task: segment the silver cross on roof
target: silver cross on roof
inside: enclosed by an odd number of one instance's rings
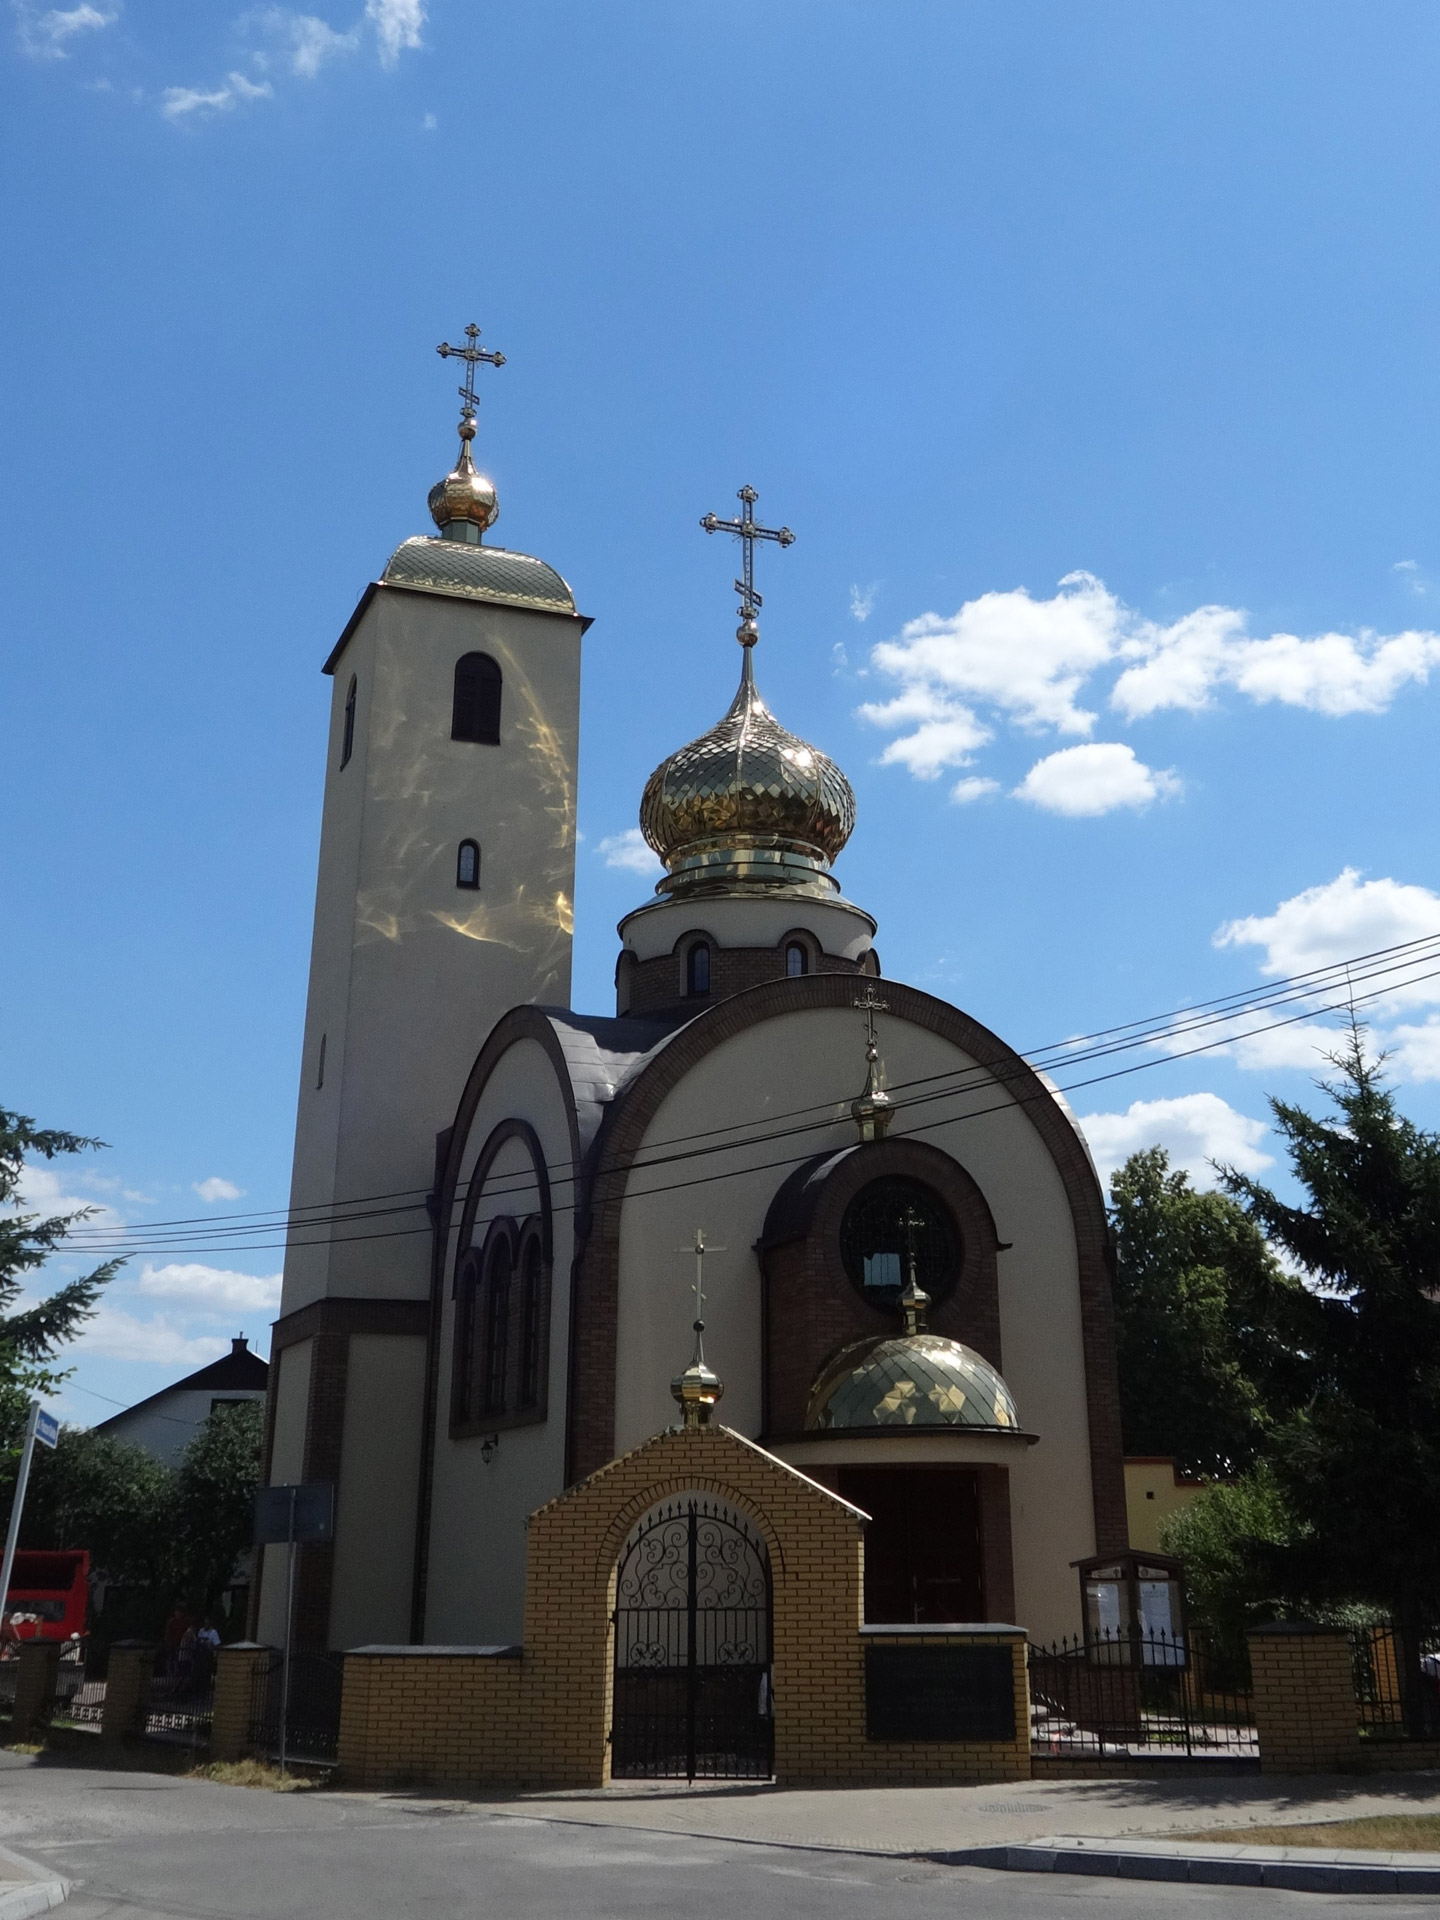
[[[747,485],[738,490],[737,497],[743,505],[741,515],[724,521],[712,512],[702,517],[700,524],[709,533],[724,531],[739,537],[743,546],[743,579],[734,582],[734,590],[742,596],[741,621],[753,624],[756,612],[763,604],[762,596],[754,589],[754,544],[756,540],[771,540],[786,548],[797,538],[790,528],[770,529],[759,525],[754,518],[753,507],[759,496],[754,489]]]

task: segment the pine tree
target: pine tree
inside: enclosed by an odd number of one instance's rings
[[[1306,1332],[1313,1387],[1305,1404],[1275,1428],[1266,1449],[1285,1499],[1301,1526],[1301,1537],[1278,1551],[1278,1570],[1294,1593],[1314,1599],[1369,1600],[1390,1609],[1400,1644],[1407,1727],[1421,1734],[1429,1716],[1420,1660],[1422,1629],[1440,1618],[1440,1136],[1420,1130],[1398,1112],[1380,1062],[1367,1058],[1362,1030],[1354,1023],[1345,1046],[1332,1060],[1339,1078],[1321,1084],[1336,1112],[1324,1120],[1281,1100],[1270,1104],[1307,1204],[1291,1206],[1254,1180],[1230,1170],[1224,1183],[1267,1237],[1307,1276],[1315,1304]]]

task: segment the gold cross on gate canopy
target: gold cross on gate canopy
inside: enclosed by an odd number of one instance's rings
[[[796,536],[787,526],[774,531],[755,522],[753,509],[759,494],[746,484],[736,494],[742,505],[741,516],[723,521],[712,512],[702,517],[700,524],[707,533],[723,531],[739,537],[743,546],[743,579],[734,582],[734,590],[742,596],[741,617],[744,622],[753,622],[756,611],[763,605],[763,598],[754,589],[754,544],[756,540],[773,540],[783,548],[793,544]]]
[[[707,1254],[727,1250],[722,1247],[711,1246],[706,1242],[703,1229],[697,1227],[693,1245],[676,1251],[694,1254],[696,1265],[694,1286],[696,1302],[696,1312],[694,1330],[698,1335],[704,1331],[703,1312],[703,1263]]]
[[[465,328],[466,346],[456,346],[446,342],[439,345],[435,351],[443,358],[458,357],[466,362],[466,382],[458,391],[463,403],[462,420],[473,425],[478,403],[474,387],[475,369],[479,363],[489,363],[497,368],[506,364],[506,358],[502,352],[484,349],[479,346],[480,328],[472,323]]]

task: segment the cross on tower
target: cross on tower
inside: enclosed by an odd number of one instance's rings
[[[740,516],[724,521],[712,512],[702,517],[700,524],[709,533],[724,531],[739,537],[743,546],[743,579],[734,582],[734,589],[742,598],[741,621],[753,627],[756,612],[763,604],[762,596],[754,589],[754,544],[756,540],[773,540],[783,548],[793,543],[796,537],[788,527],[772,530],[759,525],[754,518],[753,507],[759,495],[747,484],[736,493],[743,507]]]
[[[479,363],[489,363],[497,368],[505,364],[506,358],[502,352],[479,348],[480,329],[472,322],[464,331],[467,343],[464,347],[442,342],[435,351],[443,358],[458,357],[466,362],[465,384],[457,390],[462,400],[462,437],[468,439],[474,437],[474,425],[478,402],[474,386],[475,369]]]

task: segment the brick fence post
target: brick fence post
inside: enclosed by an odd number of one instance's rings
[[[137,1715],[147,1695],[157,1651],[156,1644],[135,1640],[115,1642],[110,1648],[101,1727],[102,1740],[116,1744],[129,1734],[139,1730],[136,1725]]]
[[[242,1642],[220,1647],[217,1654],[212,1718],[211,1757],[219,1762],[237,1760],[251,1753],[251,1733],[253,1688],[257,1674],[272,1658],[274,1650],[258,1643]]]
[[[12,1741],[28,1741],[33,1731],[49,1723],[55,1703],[60,1647],[59,1642],[32,1640],[21,1643],[18,1652],[19,1665],[12,1723]]]
[[[1250,1629],[1248,1636],[1253,1675],[1253,1694],[1262,1773],[1298,1774],[1343,1771],[1357,1766],[1359,1758],[1358,1708],[1355,1695],[1349,1636],[1345,1631],[1291,1622]]]

